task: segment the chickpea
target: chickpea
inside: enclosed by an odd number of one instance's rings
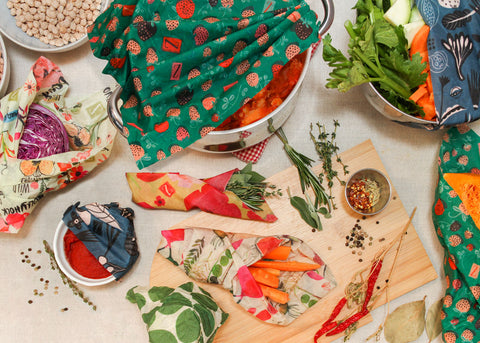
[[[7,7],[14,18],[17,26],[21,28],[25,33],[36,38],[45,43],[55,46],[61,46],[82,39],[86,33],[87,26],[91,25],[101,12],[99,10],[102,0],[7,0]]]

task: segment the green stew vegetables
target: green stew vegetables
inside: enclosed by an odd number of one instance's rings
[[[371,82],[387,101],[405,113],[414,114],[423,113],[420,107],[408,99],[417,87],[425,82],[427,74],[422,73],[426,66],[420,55],[416,54],[410,59],[407,46],[407,40],[402,26],[394,26],[383,17],[390,1],[374,0],[359,0],[354,7],[357,13],[356,22],[346,21],[345,27],[349,35],[348,53],[350,57],[346,57],[342,52],[334,47],[330,35],[326,35],[323,40],[323,58],[333,70],[329,73],[330,77],[327,81],[326,88],[336,88],[341,92],[345,92],[358,85]]]

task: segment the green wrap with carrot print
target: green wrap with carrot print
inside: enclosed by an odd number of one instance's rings
[[[112,75],[123,89],[121,96],[123,104],[121,109],[124,129],[138,167],[143,168],[182,150],[211,131],[248,101],[271,81],[275,73],[296,55],[306,50],[319,39],[317,15],[303,0],[279,1],[254,0],[246,2],[238,0],[115,0],[89,29],[90,44],[95,56],[109,61],[103,72]]]
[[[451,129],[444,135],[438,158],[439,170],[439,175],[432,212],[434,226],[439,240],[445,250],[444,259],[444,267],[446,282],[446,289],[441,316],[442,322],[443,339],[446,343],[472,341],[478,342],[480,338],[480,311],[479,307],[480,287],[480,232],[460,197],[444,178],[445,173],[465,173],[480,174],[480,137],[465,124]]]

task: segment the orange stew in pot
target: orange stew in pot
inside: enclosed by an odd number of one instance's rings
[[[285,66],[274,73],[274,77],[270,83],[266,86],[249,101],[217,127],[216,131],[230,130],[248,125],[266,116],[280,106],[296,85],[302,72],[305,62],[306,52],[301,53],[288,62]]]

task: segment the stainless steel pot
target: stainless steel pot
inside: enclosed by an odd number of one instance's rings
[[[307,53],[305,64],[303,70],[297,83],[289,95],[278,108],[265,117],[247,126],[231,130],[217,131],[212,131],[204,137],[188,147],[200,151],[216,153],[234,152],[254,145],[262,141],[274,133],[275,129],[281,127],[293,111],[302,85],[307,72],[312,51],[310,47]],[[124,137],[125,135],[121,114],[119,108],[119,100],[122,88],[118,86],[109,98],[107,111],[109,117],[113,124],[120,132]],[[327,32],[333,22],[334,14],[333,0],[321,0],[324,11],[324,17],[319,30],[319,35],[322,36]]]
[[[367,100],[376,110],[389,119],[396,122],[407,126],[419,128],[423,128],[429,130],[434,130],[440,128],[441,126],[434,122],[416,117],[406,113],[402,111],[395,107],[386,100],[371,83],[366,83],[362,85],[362,90]]]

